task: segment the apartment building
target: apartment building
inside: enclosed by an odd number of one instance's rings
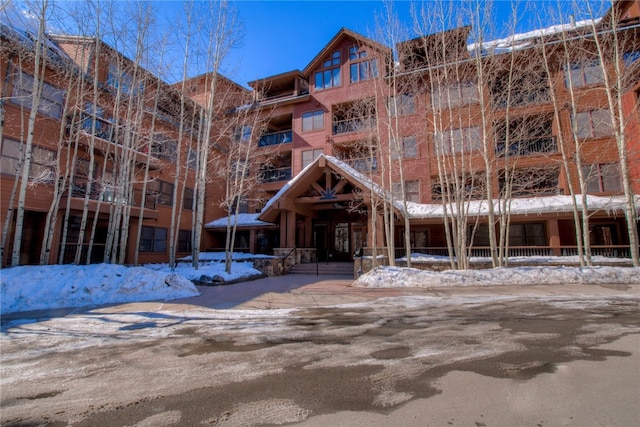
[[[36,73],[34,36],[2,26],[1,71],[4,124],[2,132],[0,220],[6,235],[1,265],[11,265],[16,229],[21,228],[19,264],[105,261],[129,263],[166,262],[173,252],[177,257],[190,254],[196,224],[194,218],[196,174],[204,131],[198,126],[212,89],[227,94],[220,98],[207,147],[213,159],[226,156],[234,143],[251,144],[250,190],[238,195],[233,208],[226,204],[225,171],[209,165],[201,250],[219,250],[225,247],[229,210],[239,218],[235,250],[286,255],[297,249],[299,260],[351,261],[357,248],[387,247],[392,240],[399,257],[407,251],[404,230],[409,225],[412,251],[448,255],[447,234],[461,223],[472,254],[487,255],[491,214],[496,228],[506,223],[503,233],[512,255],[574,254],[577,246],[576,215],[587,214],[593,254],[629,256],[629,229],[625,220],[624,171],[633,194],[640,194],[640,119],[637,106],[640,92],[640,1],[621,1],[595,25],[605,53],[598,54],[592,26],[583,22],[476,45],[469,43],[471,28],[464,27],[401,42],[392,49],[343,27],[305,67],[249,82],[252,92],[228,79],[209,73],[170,86],[102,41],[84,37],[50,36],[42,44],[46,65]],[[21,227],[17,226],[19,162],[30,140],[32,156]],[[233,119],[249,110],[260,116],[253,127]],[[33,97],[35,74],[44,77],[40,97]],[[383,216],[392,217],[393,226],[386,231]],[[589,203],[584,210],[575,207],[573,201]],[[625,145],[621,160],[618,143]]]
[[[575,215],[587,215],[592,254],[629,256],[629,236],[626,221],[621,163],[617,143],[624,141],[625,166],[634,195],[640,192],[637,166],[639,143],[638,124],[640,12],[637,1],[621,2],[596,24],[596,37],[603,51],[594,43],[594,28],[589,22],[571,23],[477,46],[469,43],[469,26],[401,42],[395,47],[397,62],[392,59],[392,49],[347,29],[340,30],[302,71],[296,70],[249,82],[268,120],[267,130],[252,142],[267,153],[252,170],[261,180],[243,210],[245,222],[238,224],[244,250],[287,254],[295,247],[304,259],[348,261],[359,247],[385,247],[391,235],[400,257],[406,252],[404,236],[405,218],[409,219],[412,251],[448,255],[446,223],[465,222],[472,255],[489,254],[489,199],[493,199],[495,228],[502,217],[510,255],[568,255],[576,253],[577,239]],[[384,233],[380,200],[388,200],[395,213],[394,234]],[[226,222],[222,218],[205,226],[212,236],[224,237]],[[621,83],[620,106],[607,96]],[[587,208],[574,207],[572,194],[578,202],[587,204]]]
[[[195,102],[182,102],[178,91],[102,41],[91,37],[49,36],[39,42],[36,35],[2,25],[1,74],[3,119],[1,170],[1,221],[7,237],[3,249],[2,266],[11,265],[16,231],[20,227],[19,264],[90,262],[142,263],[167,261],[172,250],[176,257],[192,254],[195,171],[198,160],[198,118],[201,111]],[[29,138],[31,146],[31,165],[25,193],[23,223],[17,228],[20,180],[18,174]],[[243,87],[222,79],[220,85],[231,91],[246,92]],[[213,205],[207,213],[214,217],[221,214]],[[37,45],[41,46],[41,56],[36,57]],[[43,82],[40,90],[33,81]],[[42,94],[34,97],[34,89]]]

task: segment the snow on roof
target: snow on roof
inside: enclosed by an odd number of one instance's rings
[[[207,228],[226,228],[229,222],[232,226],[235,222],[237,216],[237,227],[247,227],[251,226],[255,227],[264,226],[269,226],[273,224],[258,219],[259,214],[253,214],[244,213],[240,214],[233,214],[229,216],[220,218],[205,224],[204,227]]]
[[[555,25],[523,33],[515,34],[509,36],[505,38],[484,42],[478,46],[478,43],[471,43],[466,47],[470,51],[475,51],[479,46],[482,51],[487,51],[491,53],[506,52],[526,48],[532,45],[536,38],[552,36],[563,32],[575,30],[580,28],[589,26],[600,23],[600,18],[592,20],[591,19],[575,22]]]
[[[532,214],[539,214],[553,212],[570,212],[573,210],[572,203],[572,197],[565,195],[557,195],[557,196],[522,198],[515,198],[510,201],[510,213],[523,215]],[[608,213],[620,212],[624,210],[625,206],[625,200],[624,196],[616,196],[606,197],[587,195],[587,205],[590,211],[597,210],[605,211]],[[451,205],[435,204],[422,204],[407,202],[409,217],[413,219],[442,218],[444,214],[445,205],[450,212],[453,207]],[[487,215],[489,204],[485,199],[481,201],[471,201],[467,203],[469,215]],[[493,202],[495,213],[499,212],[500,206],[500,200],[494,200]],[[582,205],[581,197],[577,197],[576,200],[579,210]],[[640,201],[640,199],[636,198],[636,206]]]
[[[306,172],[312,168],[323,158],[335,166],[343,171],[346,176],[357,182],[361,183],[363,188],[370,189],[383,198],[388,197],[387,192],[382,189],[379,185],[374,182],[368,177],[355,169],[343,161],[331,156],[324,154],[322,154],[308,165],[298,174],[280,189],[266,204],[263,208],[261,213],[264,213],[272,205],[302,177]],[[403,211],[401,203],[396,200],[394,204],[397,209]]]

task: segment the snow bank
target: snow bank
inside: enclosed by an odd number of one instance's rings
[[[409,287],[426,288],[448,286],[494,286],[501,285],[588,284],[640,284],[640,268],[610,267],[546,267],[499,268],[483,270],[449,270],[441,272],[426,271],[412,268],[388,267],[379,267],[365,274],[355,281],[352,286],[375,288]]]
[[[25,266],[2,269],[0,281],[1,292],[0,297],[0,312],[4,313],[55,308],[72,307],[151,300],[168,300],[195,296],[199,294],[197,288],[187,279],[177,274],[172,274],[165,271],[156,271],[143,267],[127,267],[109,264],[98,264],[85,266],[56,265],[46,266]]]
[[[199,280],[203,274],[210,277],[219,276],[228,282],[248,277],[253,277],[261,275],[261,272],[253,268],[253,262],[232,262],[231,273],[226,273],[224,269],[224,263],[218,262],[201,262],[197,270],[187,263],[178,263],[174,272],[189,280]],[[147,264],[145,267],[155,271],[167,274],[171,274],[172,272],[168,264]],[[224,252],[221,259],[224,260]]]

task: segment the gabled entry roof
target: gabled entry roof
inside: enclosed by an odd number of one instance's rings
[[[355,192],[359,193],[366,203],[372,193],[380,199],[388,198],[387,193],[377,184],[365,175],[359,172],[344,162],[322,153],[318,158],[284,186],[270,199],[262,210],[258,217],[260,221],[272,222],[276,221],[280,210],[294,210],[303,209],[303,205],[319,204],[344,203],[356,201],[358,196]],[[396,202],[396,208],[398,212],[402,212],[402,205]],[[324,178],[324,187],[317,182]]]

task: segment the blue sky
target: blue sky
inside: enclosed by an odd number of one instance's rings
[[[235,0],[231,2],[237,10],[244,27],[243,47],[230,55],[223,70],[224,74],[241,84],[246,85],[249,81],[296,69],[303,69],[343,26],[363,35],[373,37],[376,32],[376,18],[384,14],[384,5],[382,1],[257,1]],[[411,8],[412,2],[395,0],[392,5],[400,22],[409,27],[408,39],[416,36],[411,30],[412,21]],[[494,13],[493,18],[499,25],[508,22],[511,15],[512,1],[493,1]],[[556,23],[549,16],[533,17],[534,13],[524,14],[517,31],[525,31],[541,26],[535,22],[546,19],[549,25]],[[540,0],[532,5],[542,10],[544,6],[556,6],[555,2],[551,3]]]
[[[375,38],[377,23],[385,13],[384,4],[381,0],[319,1],[231,0],[244,27],[242,45],[228,56],[221,70],[222,74],[245,86],[249,81],[297,69],[302,70],[343,26],[365,36]],[[558,23],[556,19],[545,14],[544,8],[560,5],[567,6],[573,3],[563,0],[535,0],[529,2],[529,13],[523,13],[516,30],[521,32]],[[159,14],[158,34],[168,31],[178,33],[175,27],[175,18],[183,13],[183,2],[171,0],[148,1]],[[392,4],[399,21],[408,28],[402,40],[418,36],[411,28],[413,21],[411,11],[412,4],[420,5],[423,1],[432,7],[435,0],[394,0]],[[513,1],[493,0],[492,22],[496,24],[495,28],[499,29],[509,22],[512,12]],[[462,2],[453,4],[462,21],[451,24],[450,28],[465,24]],[[171,63],[178,65],[168,73],[176,77],[165,78],[179,80],[181,59],[177,57]],[[72,6],[74,1],[54,0],[54,4]],[[14,0],[13,5],[19,9],[24,3],[20,0]],[[207,69],[193,69],[192,75],[204,73]],[[121,11],[126,11],[125,3],[119,3]],[[576,0],[580,5],[585,0]],[[592,0],[598,3],[605,0]]]

